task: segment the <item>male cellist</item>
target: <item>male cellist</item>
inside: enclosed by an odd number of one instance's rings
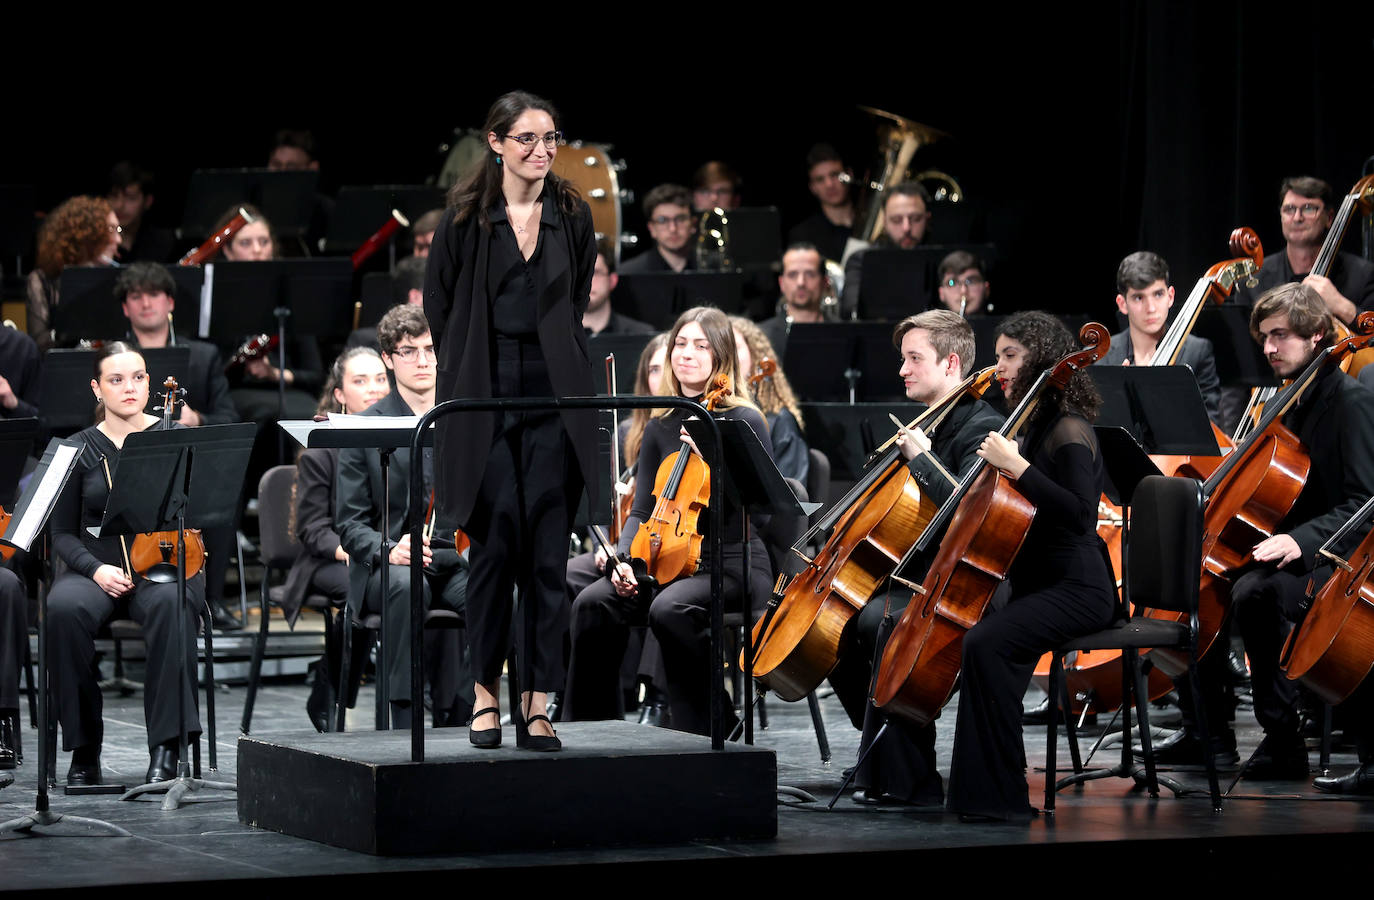
[[[1285,678],[1277,663],[1287,634],[1305,612],[1308,580],[1323,584],[1330,571],[1316,553],[1374,492],[1374,394],[1331,364],[1324,370],[1280,421],[1299,438],[1310,460],[1310,470],[1295,504],[1270,537],[1256,544],[1251,553],[1255,564],[1237,578],[1231,589],[1231,612],[1250,658],[1255,714],[1266,735],[1243,772],[1250,780],[1299,780],[1308,775],[1307,751],[1300,732],[1296,685]],[[1318,353],[1332,343],[1333,320],[1320,294],[1311,285],[1295,282],[1266,291],[1252,307],[1250,329],[1279,380],[1299,376]],[[1224,703],[1224,689],[1214,676],[1215,666],[1204,666],[1200,678],[1209,734],[1217,736],[1214,749],[1235,746]],[[1363,535],[1355,532],[1334,552],[1349,553]],[[1195,736],[1190,740],[1201,758],[1201,745]]]
[[[901,353],[900,373],[908,399],[929,406],[956,389],[973,368],[975,341],[971,325],[956,313],[941,308],[908,317],[895,326],[894,345]],[[922,492],[939,504],[952,494],[955,482],[976,463],[979,443],[1002,424],[1004,418],[982,399],[969,395],[961,399],[929,438],[918,427],[899,432],[898,446]],[[871,804],[898,803],[943,804],[943,784],[934,762],[935,725],[920,727],[894,718],[885,736],[856,775],[856,802]],[[886,603],[881,595],[871,600],[859,614],[840,650],[840,663],[830,675],[831,683],[855,726],[865,732],[860,752],[870,744],[884,718],[868,702],[874,652]],[[898,584],[890,593],[894,622],[912,595],[911,589]]]

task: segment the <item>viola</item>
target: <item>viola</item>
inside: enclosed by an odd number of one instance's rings
[[[1374,504],[1372,497],[1318,551],[1336,565],[1337,569],[1319,590],[1309,584],[1310,608],[1299,627],[1290,632],[1279,661],[1288,678],[1302,682],[1328,704],[1337,705],[1350,696],[1374,667],[1374,572],[1374,530],[1367,533],[1348,560],[1335,556],[1330,550],[1355,529],[1368,523]]]
[[[178,265],[185,266],[198,265],[202,264],[215,256],[226,242],[241,229],[256,220],[244,208],[240,207],[236,215],[218,231],[212,235],[196,249],[188,252],[178,261]]]
[[[1327,367],[1374,343],[1374,311],[1360,314],[1355,334],[1317,353],[1304,371],[1267,405],[1259,424],[1202,484],[1206,499],[1199,606],[1198,655],[1200,659],[1212,645],[1229,609],[1231,579],[1252,562],[1251,548],[1270,536],[1298,499],[1310,468],[1310,460],[1297,437],[1279,421]],[[1176,677],[1187,671],[1187,657],[1175,651],[1155,648],[1149,657],[1168,674]],[[1182,622],[1186,614],[1149,609],[1148,616]]]
[[[702,537],[697,528],[701,513],[710,502],[710,468],[684,441],[680,449],[663,460],[656,474],[653,494],[657,499],[651,516],[640,525],[631,546],[631,556],[644,562],[649,576],[661,585],[694,574],[700,563]],[[706,408],[711,411],[731,392],[730,377],[721,372],[714,380],[714,389],[707,396]]]
[[[175,571],[179,541],[176,529],[135,535],[131,548],[127,551],[127,562],[133,573],[151,580],[163,580],[169,569]],[[205,548],[199,529],[186,529],[185,575],[188,579],[195,576],[203,567],[205,558]],[[178,403],[185,403],[179,396],[182,392],[174,377],[169,376],[164,383],[163,404],[158,408],[162,413],[162,420],[165,428],[170,428],[173,412]]]
[[[840,661],[841,635],[850,621],[879,591],[903,556],[918,539],[937,511],[935,503],[924,493],[909,470],[893,436],[868,465],[862,477],[792,548],[805,562],[805,567],[789,582],[778,584],[767,613],[754,626],[753,643],[756,648],[753,671],[757,683],[788,701],[799,700],[818,687]],[[964,395],[981,396],[991,384],[995,369],[990,367],[971,375],[907,426],[933,434]],[[824,534],[824,543],[814,557],[807,557],[803,550]]]
[[[948,700],[960,671],[962,637],[981,620],[996,588],[1004,581],[1036,514],[1035,507],[1002,472],[981,459],[969,471],[895,571],[893,578],[914,587],[914,594],[884,648],[876,678],[873,700],[877,707],[922,725],[931,722]],[[1041,400],[1051,387],[1064,390],[1075,373],[1101,358],[1110,346],[1110,337],[1104,325],[1087,323],[1078,335],[1085,348],[1069,354],[1041,374],[999,433],[1011,440],[1030,422]],[[920,585],[908,580],[902,574],[917,558],[931,560]]]

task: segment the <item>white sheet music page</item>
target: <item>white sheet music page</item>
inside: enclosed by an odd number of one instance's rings
[[[54,504],[74,460],[83,448],[79,445],[62,444],[56,447],[52,460],[26,508],[22,519],[12,520],[6,542],[27,551],[44,522],[44,515]]]

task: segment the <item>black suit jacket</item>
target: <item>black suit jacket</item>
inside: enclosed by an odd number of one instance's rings
[[[283,610],[289,624],[293,627],[305,598],[311,579],[320,568],[335,562],[335,550],[341,543],[334,526],[335,502],[335,480],[339,450],[335,448],[305,449],[298,458],[295,496],[296,524],[295,534],[301,546],[301,552],[294,562],[286,580]]]
[[[1220,417],[1220,381],[1216,368],[1214,351],[1211,343],[1208,339],[1190,335],[1185,339],[1178,358],[1178,364],[1190,367],[1195,377],[1209,418],[1216,423]],[[1128,329],[1111,336],[1109,349],[1099,361],[1098,365],[1122,365],[1127,358],[1134,357]]]
[[[455,210],[448,209],[437,227],[429,258],[424,291],[424,309],[438,353],[437,400],[492,397],[490,300],[487,276],[493,235],[478,224],[476,214],[455,225]],[[590,396],[594,391],[586,336],[580,320],[587,304],[596,251],[590,210],[584,202],[575,216],[561,214],[552,198],[545,199],[541,220],[542,281],[537,287],[537,334],[557,396]],[[449,415],[436,424],[436,483],[438,503],[446,519],[468,526],[499,419],[494,412]],[[591,504],[595,509],[597,418],[595,410],[563,410],[560,415],[572,443]],[[486,535],[471,534],[480,543]]]
[[[1360,311],[1374,309],[1374,264],[1360,257],[1344,252],[1338,252],[1328,274],[1335,288]],[[1236,303],[1252,303],[1268,290],[1283,284],[1301,280],[1307,273],[1295,273],[1290,264],[1285,249],[1266,257],[1258,277],[1258,285],[1254,288],[1238,287],[1236,295]]]
[[[982,399],[964,396],[931,436],[932,450],[944,467],[958,480],[978,461],[977,450],[990,431],[1001,429],[1005,418]],[[919,454],[908,462],[908,469],[926,494],[939,504],[943,504],[952,494],[954,487],[933,465],[928,454]]]

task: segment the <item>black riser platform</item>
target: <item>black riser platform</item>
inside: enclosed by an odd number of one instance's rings
[[[513,728],[506,727],[502,749],[483,751],[470,747],[465,728],[426,731],[426,762],[410,763],[410,732],[306,733],[269,738],[241,737],[238,746],[238,810],[241,823],[360,851],[382,855],[669,843],[708,839],[774,838],[777,834],[775,754],[771,751],[729,744],[723,752],[711,752],[708,739],[629,722],[562,723],[557,728],[566,748],[562,753],[544,754],[515,750]]]

